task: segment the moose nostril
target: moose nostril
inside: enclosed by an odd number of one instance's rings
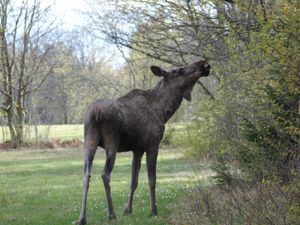
[[[205,70],[206,69],[210,69],[210,64],[206,63],[204,65]]]

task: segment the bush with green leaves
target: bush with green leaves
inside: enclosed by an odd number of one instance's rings
[[[240,198],[230,191],[225,202],[237,202],[237,206],[245,207],[247,215],[243,221],[247,223],[247,218],[258,218],[250,223],[253,224],[269,223],[276,224],[295,224],[295,221],[300,221],[300,204],[298,200],[300,196],[299,186],[300,180],[300,130],[300,118],[299,114],[300,94],[300,63],[299,59],[300,51],[300,4],[296,1],[264,1],[263,5],[244,1],[234,1],[241,14],[248,16],[251,26],[247,26],[237,21],[223,21],[228,27],[228,31],[225,41],[232,54],[231,58],[221,65],[217,63],[213,68],[220,75],[220,83],[215,95],[215,101],[210,103],[204,102],[204,106],[199,108],[199,116],[205,119],[195,121],[194,130],[190,135],[192,152],[200,157],[207,152],[214,156],[215,162],[212,167],[216,182],[223,191],[229,186],[243,190],[246,185],[250,194],[258,187],[264,195],[263,199],[258,193],[251,194],[246,199]],[[242,206],[248,202],[252,203],[251,207]],[[238,213],[241,218],[243,217],[243,210]],[[276,213],[280,215],[280,221],[276,219]],[[255,204],[256,198],[261,199]],[[270,205],[264,204],[270,201]]]

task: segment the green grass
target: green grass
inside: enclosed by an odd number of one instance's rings
[[[83,139],[83,125],[77,124],[69,124],[67,125],[38,125],[36,130],[36,126],[30,125],[31,126],[26,125],[24,129],[24,136],[26,141],[32,141],[36,139],[36,137],[37,137],[39,141],[44,141],[53,139],[64,140],[69,140],[74,138]],[[8,127],[4,126],[0,127],[0,142],[3,142],[9,140],[10,138]]]
[[[36,150],[27,149],[20,151],[0,151],[0,225],[18,225],[23,224],[38,225],[42,224],[61,225],[69,224],[78,219],[81,202],[82,180],[82,151],[78,149]],[[131,153],[118,154],[116,164],[111,177],[111,184],[113,200],[116,213],[118,217],[117,221],[109,222],[107,218],[107,205],[103,185],[100,176],[105,159],[103,150],[99,149],[94,162],[88,199],[87,216],[88,224],[135,224],[139,225],[156,224],[169,224],[168,217],[177,201],[181,198],[198,182],[209,174],[208,165],[204,164],[194,164],[186,160],[179,150],[161,150],[159,154],[157,176],[157,202],[160,215],[155,218],[150,218],[149,199],[145,161],[144,157],[140,174],[139,185],[134,198],[133,214],[128,216],[123,215],[129,192]]]
[[[76,138],[80,139],[81,141],[83,138],[83,125],[81,124],[66,124],[62,125],[39,125],[36,127],[33,125],[26,125],[24,129],[24,136],[26,141],[35,141],[36,137],[38,137],[39,141],[43,141],[55,139],[60,140],[70,140]],[[185,123],[169,123],[166,127],[166,133],[170,128],[174,128],[176,132],[181,132],[185,130],[187,124]],[[10,138],[8,127],[4,126],[0,126],[0,143],[9,140]]]

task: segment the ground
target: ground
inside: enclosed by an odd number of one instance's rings
[[[46,224],[57,225],[64,225],[69,224],[78,219],[81,203],[82,179],[82,148],[65,149],[45,149],[41,150],[31,149],[8,151],[0,151],[0,224],[7,225],[27,224],[34,225]],[[115,168],[112,173],[111,184],[113,200],[118,219],[112,223],[107,220],[107,207],[103,184],[100,176],[104,163],[105,158],[103,150],[99,149],[95,158],[88,199],[87,216],[88,224],[127,224],[146,224],[171,224],[170,215],[174,206],[197,183],[205,180],[208,170],[208,164],[193,163],[189,160],[185,159],[181,149],[167,149],[160,150],[158,162],[157,177],[157,202],[160,215],[156,218],[150,217],[149,199],[145,161],[144,157],[140,175],[140,182],[134,198],[133,214],[128,216],[123,215],[129,192],[131,153],[124,153],[118,154]]]

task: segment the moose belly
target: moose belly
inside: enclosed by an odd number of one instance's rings
[[[154,126],[153,127],[149,126],[147,127],[139,126],[139,128],[132,129],[132,130],[128,129],[122,132],[122,134],[120,140],[119,152],[128,151],[144,151],[148,148],[152,146],[157,145],[159,144],[163,136],[164,131],[164,127]]]

